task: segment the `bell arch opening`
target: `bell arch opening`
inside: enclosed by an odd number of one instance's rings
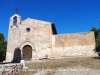
[[[13,19],[13,23],[15,27],[17,24],[17,17],[16,15]]]

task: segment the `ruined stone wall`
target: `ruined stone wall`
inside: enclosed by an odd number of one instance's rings
[[[70,34],[56,35],[52,36],[52,40],[53,38],[52,43],[53,44],[52,47],[53,47],[52,50],[53,51],[52,54],[54,56],[93,56],[98,55],[94,53],[96,52],[92,51],[95,49],[95,43],[94,32],[88,32],[86,33],[80,33]]]

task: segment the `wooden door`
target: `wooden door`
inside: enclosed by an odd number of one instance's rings
[[[25,47],[24,45],[23,52],[23,59],[26,60],[31,60],[32,56],[32,47],[28,45],[26,45]]]

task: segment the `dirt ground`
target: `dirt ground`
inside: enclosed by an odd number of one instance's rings
[[[100,75],[100,59],[96,58],[79,58],[75,57],[77,58],[66,58],[56,59],[48,60],[50,59],[44,60],[40,60],[31,62],[27,62],[26,65],[28,68],[29,69],[23,69],[20,73],[19,75]]]

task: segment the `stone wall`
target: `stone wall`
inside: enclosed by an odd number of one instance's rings
[[[94,32],[89,32],[85,33],[81,33],[69,34],[55,35],[51,38],[54,39],[52,41],[53,45],[51,46],[53,47],[52,50],[52,56],[97,56],[97,54],[93,51],[95,48],[95,43]]]

